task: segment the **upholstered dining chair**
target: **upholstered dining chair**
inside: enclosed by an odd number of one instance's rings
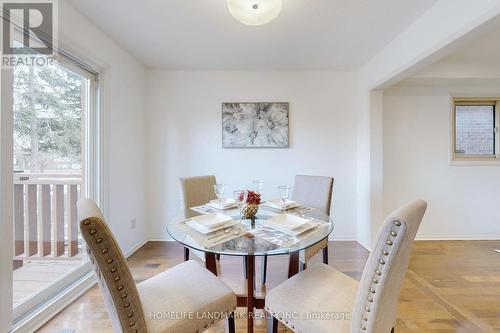
[[[271,315],[268,332],[277,332],[278,320],[295,332],[312,333],[356,333],[360,332],[377,333],[385,333],[394,332],[397,305],[404,276],[408,265],[413,242],[427,206],[426,201],[416,200],[389,214],[382,226],[377,243],[370,254],[359,283],[350,277],[331,267],[324,264],[319,264],[301,272],[269,292],[265,302],[265,308]]]
[[[228,331],[235,333],[233,312],[236,307],[236,296],[230,288],[196,261],[187,261],[140,283],[136,285],[120,247],[106,223],[100,210],[94,202],[88,199],[83,199],[78,202],[78,213],[80,224],[81,234],[87,245],[87,251],[96,273],[100,287],[103,291],[105,304],[111,319],[114,332],[133,333],[189,333],[202,331],[216,322],[212,319],[222,314],[228,314],[227,319]],[[183,314],[191,314],[183,319]]]
[[[330,216],[334,179],[330,177],[299,175],[295,176],[294,190],[292,194],[292,199],[304,205],[318,210]],[[328,264],[328,239],[326,239],[300,252],[300,261],[302,265],[302,268],[305,268],[309,259],[322,250],[323,259],[323,263]]]
[[[329,177],[302,175],[295,175],[294,188],[292,194],[292,200],[296,201],[304,205],[318,210],[330,216],[334,178]],[[328,238],[300,252],[300,265],[302,270],[306,268],[308,260],[322,250],[323,259],[323,263],[328,264]],[[262,268],[262,283],[266,283],[267,269],[267,257],[263,257]]]
[[[208,176],[204,176],[186,177],[180,178],[181,201],[185,220],[186,219],[196,216],[201,215],[190,208],[192,207],[203,205],[216,198],[214,187],[216,183],[216,178],[213,174]],[[189,250],[186,246],[184,249],[184,259],[185,261],[189,260]]]

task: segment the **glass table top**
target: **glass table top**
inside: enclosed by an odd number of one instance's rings
[[[333,230],[333,223],[329,216],[317,210],[298,209],[285,211],[286,213],[310,220],[312,228],[294,236],[277,230],[266,224],[267,219],[285,212],[260,205],[253,228],[251,220],[240,220],[239,210],[235,209],[219,211],[203,206],[193,208],[196,212],[203,213],[218,212],[231,217],[238,222],[234,225],[206,234],[197,231],[188,225],[191,219],[174,221],[166,225],[170,237],[189,248],[210,253],[239,256],[250,255],[257,256],[287,254],[307,248],[327,238]]]

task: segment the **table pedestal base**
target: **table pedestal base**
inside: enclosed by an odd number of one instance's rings
[[[255,297],[254,293],[255,291],[255,255],[246,255],[245,258],[247,278],[247,295],[237,295],[237,307],[247,307],[247,333],[253,333],[254,321],[254,309],[264,309],[265,305],[265,299],[261,297]],[[294,252],[290,254],[289,261],[289,267],[288,276],[289,278],[298,273],[299,269],[299,252]],[[216,255],[213,253],[205,253],[205,264],[207,269],[217,276],[217,268]]]

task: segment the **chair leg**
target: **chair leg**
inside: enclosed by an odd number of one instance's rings
[[[261,257],[261,283],[264,284],[266,283],[267,273],[267,255]]]
[[[303,271],[307,269],[307,263],[305,262],[300,261],[300,271]]]
[[[230,313],[232,314],[229,314],[226,320],[226,332],[231,333],[235,333],[235,321],[234,312]]]
[[[323,263],[327,265],[328,265],[328,245],[323,248]]]
[[[189,248],[185,247],[184,248],[184,261],[188,261],[189,259]]]
[[[271,314],[267,314],[269,315],[267,329],[267,333],[277,333],[278,331],[278,320]]]
[[[246,279],[248,278],[247,269],[247,257],[245,256],[243,256],[243,262],[244,278]]]

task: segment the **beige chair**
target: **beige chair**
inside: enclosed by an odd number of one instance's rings
[[[203,205],[216,198],[214,187],[216,183],[216,177],[212,175],[208,176],[186,177],[180,179],[181,200],[185,219],[191,218],[200,214],[190,209],[192,207]],[[185,247],[184,250],[184,259],[189,261],[189,249]],[[200,252],[196,254],[200,256]]]
[[[187,219],[200,214],[190,208],[203,205],[216,198],[214,186],[216,183],[216,178],[213,174],[208,176],[204,176],[186,177],[180,178],[180,184],[182,204],[185,219]],[[189,250],[186,246],[184,249],[184,259],[185,261],[189,260]],[[195,254],[203,260],[205,259],[204,254],[200,251],[194,251]],[[243,259],[243,267],[245,274],[246,279],[246,267],[245,256]],[[216,259],[220,260],[220,255],[216,255]],[[216,269],[219,270],[219,265]]]
[[[330,216],[334,179],[330,177],[300,175],[296,175],[295,180],[294,189],[292,199],[304,205],[318,210]],[[322,250],[323,258],[323,263],[328,264],[328,239],[326,239],[302,251],[300,255],[300,260],[303,268],[305,268],[308,260],[320,251]]]
[[[356,333],[360,332],[379,333],[389,333],[394,327],[396,319],[396,311],[402,282],[408,265],[413,242],[427,206],[423,200],[417,200],[402,207],[389,215],[381,229],[377,243],[369,256],[360,283],[325,264],[316,265],[296,275],[269,292],[265,302],[265,309],[272,314],[268,332],[277,332],[278,320],[294,331],[306,333]]]
[[[296,201],[304,205],[320,211],[330,216],[331,203],[334,179],[330,177],[300,175],[296,175],[294,183],[294,189],[292,195],[292,200]],[[323,263],[328,264],[328,238],[300,252],[300,264],[302,270],[306,268],[308,260],[322,250],[323,258]],[[261,280],[265,284],[267,272],[267,258],[265,255],[262,259],[262,273]]]
[[[103,293],[105,303],[112,322],[114,332],[135,333],[187,333],[198,332],[212,325],[219,314],[228,314],[227,321],[229,332],[234,332],[234,319],[231,315],[236,307],[236,295],[229,287],[198,263],[194,261],[188,261],[174,267],[136,285],[129,269],[128,265],[118,244],[106,223],[101,212],[94,202],[88,199],[83,199],[78,202],[78,211],[81,233],[87,245],[87,250]]]

